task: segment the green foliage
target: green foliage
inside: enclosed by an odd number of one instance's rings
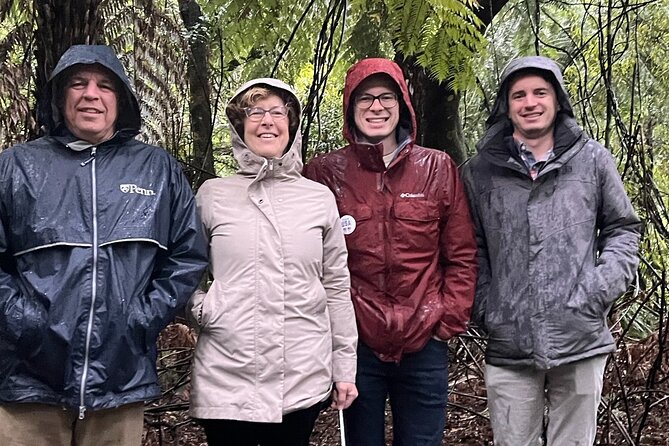
[[[0,148],[5,148],[16,142],[24,141],[35,124],[32,112],[35,102],[32,90],[35,82],[34,73],[32,69],[33,55],[24,43],[31,38],[32,28],[30,8],[25,8],[21,1],[1,1],[0,6],[0,115],[3,119],[0,128]]]
[[[352,2],[354,12],[371,10],[371,14],[360,13],[352,28],[352,39],[364,50],[357,50],[356,54],[388,55],[392,56],[397,52],[406,57],[415,57],[420,65],[437,81],[447,81],[450,87],[460,92],[472,86],[475,79],[470,61],[485,47],[485,39],[481,32],[483,25],[474,13],[474,8],[478,7],[478,3],[470,0],[390,0],[383,1],[364,0]],[[385,38],[392,42],[392,50],[384,53],[381,38]],[[378,37],[374,39],[375,30]]]
[[[348,38],[344,52],[348,66],[358,60],[371,57],[392,57],[394,52],[391,43],[391,36],[388,26],[388,9],[384,0],[363,0],[352,2],[350,10],[350,20]]]
[[[211,101],[215,108],[215,128],[213,137],[218,175],[234,171],[234,162],[229,151],[229,138],[227,121],[224,112],[225,106],[235,90],[243,83],[257,77],[276,77],[296,87],[299,98],[306,102],[314,71],[316,40],[324,18],[328,13],[329,1],[301,1],[293,2],[261,1],[251,5],[247,1],[212,2],[202,3],[212,38],[212,72],[216,97]],[[322,119],[317,119],[316,126],[311,133],[321,135]]]
[[[475,78],[470,61],[484,48],[485,40],[479,31],[483,26],[473,12],[474,3],[454,0],[438,1],[433,5],[434,13],[428,17],[420,32],[423,51],[418,56],[419,63],[430,71],[437,80],[441,81],[448,80],[452,89],[461,92],[472,85]]]
[[[341,146],[341,90],[346,69],[360,58],[373,56],[394,58],[398,51],[404,56],[414,56],[437,80],[447,79],[455,88],[464,89],[475,79],[469,61],[474,53],[482,48],[481,27],[471,10],[477,5],[470,0],[439,0],[403,2],[395,0],[355,0],[349,3],[342,17],[334,17],[334,2],[323,0],[300,0],[293,2],[262,0],[252,3],[239,0],[212,0],[199,2],[205,17],[201,24],[187,31],[181,22],[178,9],[180,0],[157,2],[153,0],[105,0],[96,12],[103,18],[104,35],[100,40],[112,45],[123,59],[141,101],[142,114],[145,121],[142,138],[165,147],[179,158],[186,161],[193,158],[188,111],[189,88],[187,75],[188,43],[196,39],[208,41],[211,50],[210,73],[214,127],[212,140],[221,173],[230,171],[230,155],[227,151],[229,136],[224,111],[227,100],[241,83],[256,77],[274,76],[297,86],[298,95],[305,101],[315,101],[308,139],[309,155]],[[0,109],[15,119],[3,127],[7,132],[2,136],[7,145],[20,139],[20,126],[34,128],[34,122],[26,124],[25,118],[34,104],[30,89],[30,63],[26,64],[35,24],[32,10],[20,7],[21,2],[0,2],[0,12],[8,25],[0,30],[0,43],[14,41],[18,44],[2,66],[2,92],[14,92],[0,98]],[[321,65],[329,59],[335,64],[327,67]],[[7,101],[8,97],[24,99]]]

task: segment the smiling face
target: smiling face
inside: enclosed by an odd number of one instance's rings
[[[244,118],[243,123],[244,131],[243,140],[252,152],[260,156],[267,158],[277,158],[281,157],[289,142],[289,123],[290,116],[286,116],[282,118],[272,117],[271,113],[264,113],[263,117],[258,121],[254,121],[247,117]],[[255,102],[250,106],[266,110],[270,110],[274,107],[286,105],[282,99],[276,95],[272,94]]]
[[[113,76],[109,71],[98,65],[82,65],[71,74],[65,84],[64,93],[63,114],[65,123],[68,128],[76,137],[94,144],[110,139],[115,130],[115,123],[118,116],[116,83]]]
[[[399,121],[400,113],[399,103],[387,108],[382,105],[380,99],[374,99],[370,107],[366,109],[356,106],[357,98],[368,95],[374,97],[386,94],[396,94],[396,84],[387,75],[374,75],[365,79],[356,89],[353,96],[354,120],[358,136],[368,143],[376,144],[383,141],[384,153],[391,153],[397,146],[395,131]]]
[[[519,77],[512,82],[509,89],[508,102],[508,115],[514,126],[514,138],[525,141],[539,139],[543,137],[552,136],[555,119],[559,108],[556,93],[553,85],[542,77],[535,74],[527,74]]]

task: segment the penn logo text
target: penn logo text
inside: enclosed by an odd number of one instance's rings
[[[150,189],[141,188],[135,184],[121,184],[120,187],[121,192],[128,194],[138,194],[148,196],[152,196],[156,195],[154,191]]]

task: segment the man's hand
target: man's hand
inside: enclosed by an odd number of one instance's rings
[[[344,382],[336,382],[332,394],[332,402],[331,407],[338,410],[347,409],[358,395],[357,389],[354,383]]]

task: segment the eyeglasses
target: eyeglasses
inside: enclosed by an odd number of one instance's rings
[[[250,121],[259,121],[263,119],[266,113],[269,113],[272,118],[276,120],[280,120],[286,118],[288,114],[288,106],[276,106],[269,109],[265,109],[258,107],[246,107],[244,110],[246,115]]]
[[[378,99],[382,107],[387,108],[392,108],[396,106],[398,102],[397,94],[391,92],[387,92],[376,96],[368,94],[364,94],[359,96],[355,99],[355,104],[357,108],[364,109],[368,109],[372,107],[374,101]]]

